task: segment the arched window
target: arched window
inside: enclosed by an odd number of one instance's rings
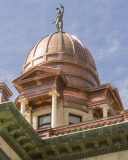
[[[51,114],[47,114],[45,115],[39,116],[38,119],[38,128],[40,129],[41,128],[50,127],[51,125]]]
[[[72,124],[82,122],[82,117],[76,115],[70,114],[69,115],[69,124]]]

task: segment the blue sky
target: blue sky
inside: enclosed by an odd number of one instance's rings
[[[11,81],[21,74],[22,67],[25,59],[31,48],[42,38],[50,33],[54,32],[53,27],[51,23],[53,18],[55,21],[56,13],[56,8],[60,3],[64,5],[65,11],[63,19],[64,25],[63,30],[69,34],[76,36],[91,52],[95,60],[101,84],[110,83],[117,87],[121,97],[124,107],[128,109],[128,1],[126,0],[72,0],[68,1],[64,0],[24,0],[20,1],[14,0],[7,0],[5,1],[1,1],[0,10],[0,52],[1,56],[0,61],[0,82],[5,82],[12,91],[13,95],[11,99],[13,101],[17,97],[18,93],[13,86]]]

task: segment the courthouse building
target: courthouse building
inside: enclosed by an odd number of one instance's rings
[[[8,100],[12,95],[12,93],[5,83],[0,83],[0,160],[76,160],[80,159],[87,160],[126,160],[128,156],[128,110],[124,110],[119,93],[116,87],[110,83],[106,84],[100,84],[98,73],[95,62],[89,50],[76,38],[64,32],[55,32],[41,39],[30,51],[24,62],[21,74],[15,79],[12,82],[19,94],[14,103],[14,104]]]

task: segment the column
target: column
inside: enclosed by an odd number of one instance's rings
[[[53,128],[57,127],[57,98],[59,95],[59,93],[55,90],[48,93],[52,96],[52,116],[51,127]]]
[[[31,110],[32,112],[32,107],[28,107],[27,109],[26,107],[27,116],[25,117],[30,124],[32,123],[32,115]]]
[[[109,108],[107,104],[104,104],[100,106],[102,108],[103,114],[103,118],[108,117],[108,113],[107,113]]]
[[[25,98],[17,100],[21,103],[21,110],[20,111],[23,116],[25,116],[25,105],[28,104],[27,100]]]

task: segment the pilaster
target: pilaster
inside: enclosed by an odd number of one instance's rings
[[[31,110],[32,112],[32,107],[28,107],[27,109],[26,107],[26,113],[27,113],[26,117],[25,117],[30,124],[32,124],[32,115]]]
[[[63,119],[63,113],[64,115],[63,110],[63,100],[59,100],[57,103],[57,127],[63,126],[64,121],[63,123],[64,120]]]
[[[88,113],[88,120],[93,120],[94,119],[93,114],[94,113],[95,113],[94,109],[93,108],[89,108],[87,109]]]

